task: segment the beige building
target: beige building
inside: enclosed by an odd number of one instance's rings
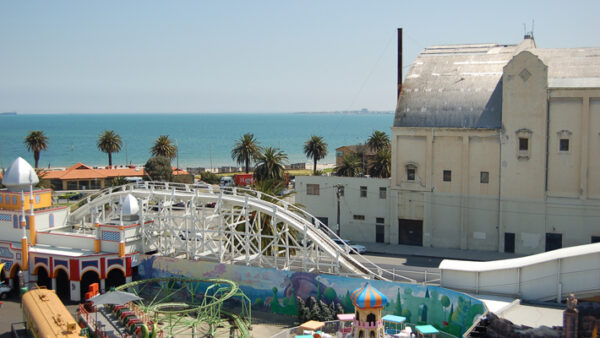
[[[398,101],[392,135],[392,170],[391,189],[398,206],[390,209],[390,219],[398,219],[398,223],[390,225],[390,242],[431,247],[505,251],[527,254],[563,247],[589,243],[600,240],[600,97],[600,48],[546,49],[536,48],[533,38],[527,37],[518,45],[481,44],[471,45],[436,46],[425,49],[417,58],[409,70]]]

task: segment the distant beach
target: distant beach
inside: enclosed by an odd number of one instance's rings
[[[157,136],[166,135],[179,146],[179,158],[173,160],[174,166],[178,160],[180,167],[206,167],[235,166],[230,154],[234,143],[244,133],[253,133],[262,146],[277,146],[287,153],[290,163],[309,162],[303,152],[303,144],[313,134],[323,136],[328,145],[328,156],[319,163],[335,163],[335,148],[342,146],[364,142],[375,129],[390,133],[394,115],[390,113],[331,112],[327,113],[244,113],[166,114],[24,114],[0,116],[0,124],[4,127],[0,137],[0,167],[6,168],[18,155],[33,163],[33,156],[24,146],[23,139],[30,130],[42,130],[49,139],[49,149],[41,153],[40,167],[65,167],[80,162],[94,166],[107,166],[107,155],[96,148],[97,137],[104,129],[113,130],[120,135],[124,143],[122,151],[113,155],[113,163],[143,165],[150,156],[150,148]]]

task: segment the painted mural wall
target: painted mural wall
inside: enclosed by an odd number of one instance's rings
[[[340,304],[347,313],[354,313],[354,308],[350,299],[350,293],[361,286],[368,280],[338,276],[313,274],[304,272],[281,271],[275,269],[223,264],[155,256],[141,256],[138,268],[139,277],[143,279],[173,276],[196,278],[222,278],[236,281],[242,290],[250,299],[253,305],[253,310],[265,311],[285,315],[298,316],[297,297],[305,300],[312,296],[328,304]],[[469,328],[477,317],[485,312],[485,307],[482,302],[465,294],[435,286],[370,280],[370,284],[388,297],[388,303],[382,313],[406,316],[407,322],[416,324],[427,323],[453,335],[460,336]]]

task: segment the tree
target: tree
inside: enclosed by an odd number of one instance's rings
[[[176,157],[177,153],[177,147],[171,143],[167,135],[161,135],[156,139],[154,144],[151,150],[152,155],[156,157],[163,157],[167,158],[171,160]]]
[[[356,155],[352,154],[348,154],[342,158],[342,163],[334,169],[337,175],[340,176],[353,177],[357,176],[361,171],[361,164],[360,160]]]
[[[323,159],[327,154],[327,145],[321,136],[312,135],[310,139],[305,142],[304,147],[304,152],[308,158],[312,158],[314,162],[313,170],[313,174],[316,175],[317,173],[317,161]]]
[[[390,140],[388,136],[385,132],[375,130],[369,138],[367,142],[367,146],[372,150],[376,152],[380,151],[381,149],[386,148],[390,146]]]
[[[256,160],[259,156],[262,150],[258,142],[251,133],[246,133],[235,143],[231,153],[232,158],[239,164],[245,166],[245,172],[249,174],[250,162],[252,160]]]
[[[40,152],[47,150],[48,146],[48,138],[44,135],[43,131],[30,131],[28,135],[25,138],[24,143],[26,146],[28,151],[32,151],[34,155],[35,167],[37,170],[40,156]]]
[[[258,157],[254,175],[256,180],[259,181],[272,179],[279,180],[283,180],[285,171],[284,166],[288,158],[286,154],[278,148],[274,147],[267,147],[262,154]]]
[[[448,308],[450,305],[450,300],[448,296],[444,295],[441,298],[441,304],[444,309]]]
[[[97,142],[97,146],[99,150],[103,152],[108,154],[108,158],[109,166],[112,166],[112,153],[118,153],[121,149],[122,145],[122,141],[119,135],[112,130],[106,130],[99,135]]]
[[[156,156],[149,159],[144,166],[144,170],[147,175],[153,180],[160,181],[167,181],[167,182],[172,180],[173,172],[169,158],[160,156]]]
[[[379,150],[376,154],[375,158],[371,164],[369,170],[369,174],[373,177],[387,178],[391,176],[391,152],[389,147],[386,147]]]

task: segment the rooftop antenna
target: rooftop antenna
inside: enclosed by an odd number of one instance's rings
[[[530,34],[532,39],[534,38],[534,20],[532,17],[532,23],[531,30]]]

